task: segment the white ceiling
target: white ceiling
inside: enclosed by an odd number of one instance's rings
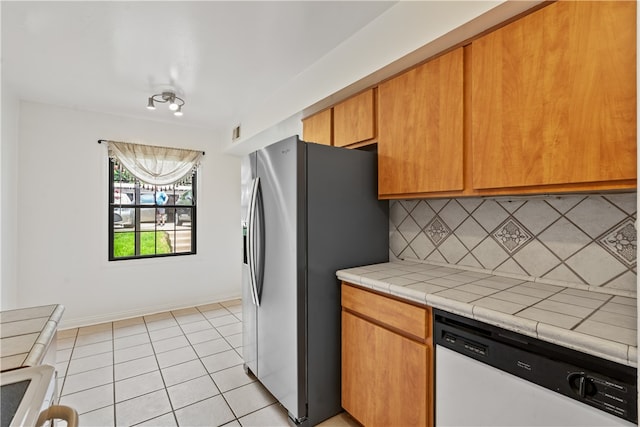
[[[42,2],[2,1],[2,79],[20,99],[81,109],[184,124],[225,132],[240,121],[254,103],[260,103],[392,6],[395,2],[369,1],[295,1],[273,2],[216,1],[66,2],[46,1]],[[172,88],[186,101],[183,118],[174,117],[163,104],[154,111],[145,109],[148,96]]]

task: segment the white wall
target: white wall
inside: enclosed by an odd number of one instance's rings
[[[232,150],[225,150],[226,153],[239,156],[253,152],[276,142],[294,135],[298,135],[302,139],[303,136],[302,111],[288,118],[255,135],[247,140],[243,141],[241,146],[238,151]]]
[[[221,154],[210,131],[26,102],[22,102],[20,112],[20,140],[18,162],[18,295],[17,302],[20,307],[61,302],[66,307],[62,328],[111,320],[159,311],[240,297],[241,241],[240,237],[239,158]],[[108,261],[108,219],[107,214],[108,186],[107,147],[96,142],[99,138],[202,150],[206,152],[201,166],[198,184],[198,214],[197,255],[142,260]]]
[[[16,306],[18,298],[17,259],[17,184],[18,163],[17,158],[19,115],[19,102],[17,98],[7,86],[3,84],[2,91],[1,107],[2,127],[0,146],[0,204],[1,208],[0,214],[0,310],[8,309]]]

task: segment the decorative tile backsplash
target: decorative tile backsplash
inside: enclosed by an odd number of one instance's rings
[[[416,259],[468,266],[504,273],[517,274],[574,283],[637,291],[637,201],[635,193],[584,195],[565,195],[518,197],[405,200],[392,201],[390,205],[390,250],[393,256],[402,259]]]

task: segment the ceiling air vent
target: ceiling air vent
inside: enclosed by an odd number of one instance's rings
[[[239,139],[240,137],[240,125],[234,127],[232,133],[232,141],[235,141]]]

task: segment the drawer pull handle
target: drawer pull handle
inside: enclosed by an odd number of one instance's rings
[[[59,419],[63,420],[67,422],[67,427],[78,427],[78,415],[76,410],[70,407],[62,405],[53,405],[47,409],[43,410],[40,414],[37,421],[36,426],[41,426],[47,421],[55,419]]]

